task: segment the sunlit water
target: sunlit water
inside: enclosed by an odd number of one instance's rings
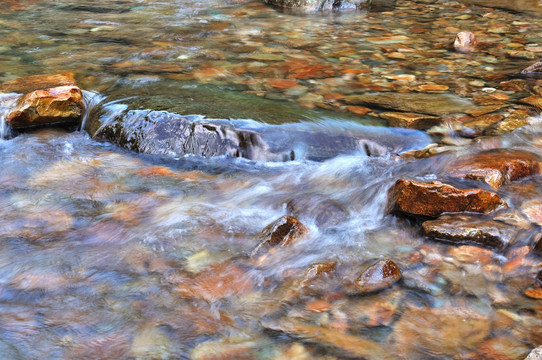
[[[453,246],[427,241],[411,223],[387,214],[387,191],[396,179],[404,177],[424,181],[439,180],[451,160],[493,147],[524,149],[538,154],[542,145],[540,119],[532,117],[531,125],[497,140],[475,143],[456,153],[407,162],[396,153],[425,146],[430,140],[424,133],[412,132],[412,143],[374,157],[363,152],[342,154],[322,162],[303,160],[272,162],[217,157],[207,159],[180,154],[154,156],[135,154],[108,143],[93,140],[83,131],[39,130],[0,141],[0,352],[5,359],[338,359],[349,356],[340,347],[317,343],[309,337],[290,337],[264,330],[262,323],[286,317],[372,340],[388,348],[392,358],[425,359],[465,358],[478,347],[458,346],[449,351],[446,339],[423,340],[408,333],[399,318],[413,308],[452,308],[478,312],[492,325],[487,338],[508,338],[516,358],[542,342],[538,303],[523,296],[520,291],[531,284],[540,259],[531,254],[519,268],[505,267],[511,255],[498,251],[485,264],[463,264],[448,253]],[[489,55],[458,56],[433,50],[432,44],[443,40],[446,26],[432,23],[448,15],[457,26],[477,26],[486,10],[477,8],[467,12],[472,18],[455,20],[454,9],[435,5],[414,19],[406,3],[393,13],[302,16],[278,12],[259,3],[148,1],[32,1],[27,9],[0,16],[3,37],[13,39],[1,45],[0,62],[3,80],[34,73],[74,72],[84,89],[87,108],[81,129],[98,107],[109,117],[129,108],[162,110],[227,119],[237,126],[265,131],[324,131],[333,134],[379,131],[364,125],[383,125],[379,120],[359,118],[339,112],[297,107],[299,95],[268,92],[262,100],[258,80],[276,75],[232,70],[237,65],[259,67],[269,54],[302,58],[312,56],[329,64],[349,56],[355,65],[369,65],[375,74],[402,73],[407,67],[418,76],[454,85],[456,66],[474,79],[489,71],[512,66],[513,60],[494,62]],[[274,252],[260,265],[246,257],[257,244],[260,230],[286,213],[289,200],[306,197],[315,207],[319,198],[341,203],[348,215],[337,225],[319,226],[311,206],[298,218],[311,229],[308,237],[289,248]],[[384,257],[393,259],[404,271],[404,280],[389,291],[367,297],[350,295],[346,289],[365,262]],[[412,38],[409,45],[421,53],[418,63],[387,62],[373,55],[385,46],[395,47],[401,38],[371,39],[387,31]],[[508,202],[513,213],[522,203],[542,197],[542,180],[536,176],[503,187],[499,192]],[[305,271],[311,264],[337,262],[337,273],[304,288]],[[372,324],[363,308],[384,303],[376,311],[392,311],[387,322]],[[302,82],[309,89],[328,87],[325,92],[346,92],[348,79],[342,85],[313,80]],[[0,135],[8,136],[2,114],[16,99],[6,95],[0,108]],[[518,235],[517,246],[526,245],[540,228],[527,227]],[[423,317],[411,325],[432,332],[441,325]],[[521,21],[522,15],[496,12],[496,21]],[[330,303],[330,310],[312,311],[310,304],[320,299]],[[227,76],[211,76],[208,68],[227,69]],[[535,20],[529,30],[534,33],[541,28]],[[418,32],[411,32],[410,22],[417,21]],[[503,35],[492,35],[505,42],[512,42]]]

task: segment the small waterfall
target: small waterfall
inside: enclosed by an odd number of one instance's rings
[[[83,90],[83,97],[84,109],[79,130],[84,131],[86,127],[88,119],[92,114],[105,99],[106,97],[96,92],[87,91]]]
[[[0,92],[0,139],[4,139],[8,138],[11,134],[11,127],[7,124],[5,119],[8,114],[13,108],[20,96],[20,94],[13,93],[1,94]]]

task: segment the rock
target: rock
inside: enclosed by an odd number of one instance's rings
[[[478,348],[477,353],[482,359],[511,360],[522,360],[529,353],[529,349],[523,342],[516,338],[507,336],[499,336],[487,340]]]
[[[524,98],[521,99],[520,102],[525,104],[530,105],[539,109],[542,108],[542,96],[538,95],[531,95],[531,96]]]
[[[542,288],[538,286],[532,286],[523,291],[524,295],[530,298],[540,300],[542,299]]]
[[[259,237],[261,240],[254,250],[252,251],[250,256],[254,258],[265,256],[271,250],[290,246],[301,239],[309,233],[309,230],[303,224],[293,217],[289,216],[283,216],[276,220],[264,228]]]
[[[391,10],[395,6],[395,1],[387,0],[370,1],[366,0],[338,0],[333,1],[329,0],[264,0],[267,4],[284,9],[295,9],[308,12],[327,10],[363,9],[367,9],[370,8],[378,11]]]
[[[523,74],[538,73],[542,73],[542,61],[539,61],[527,67],[520,72]]]
[[[475,246],[465,245],[456,247],[452,247],[446,252],[451,256],[461,262],[466,263],[471,263],[485,265],[489,264],[492,260],[494,256],[493,250],[492,251]]]
[[[82,91],[77,87],[73,86],[62,86],[46,89],[33,91],[20,98],[17,103],[16,108],[7,115],[5,122],[15,129],[20,129],[39,126],[50,125],[75,125],[80,122],[83,111]]]
[[[422,226],[426,236],[436,240],[444,240],[449,242],[462,244],[465,243],[471,243],[490,248],[502,249],[512,244],[515,240],[517,235],[517,231],[514,227],[495,221],[480,217],[460,215],[451,215],[447,216],[443,216],[436,220],[425,221]]]
[[[314,195],[300,196],[287,202],[287,212],[298,218],[306,218],[312,220],[319,227],[325,227],[337,225],[347,220],[349,215],[343,205],[338,202],[321,196]]]
[[[463,53],[468,53],[477,51],[478,41],[476,37],[472,32],[464,31],[457,34],[453,44],[456,51]]]
[[[350,302],[346,302],[341,309],[346,313],[349,321],[353,327],[369,327],[388,326],[393,322],[402,303],[404,296],[403,291],[395,291],[391,290],[390,292],[379,293],[362,297],[357,297]]]
[[[228,360],[245,359],[247,360],[256,358],[256,343],[248,341],[242,342],[238,342],[223,340],[219,340],[217,341],[206,341],[199,344],[191,351],[190,358],[194,360]]]
[[[521,12],[529,15],[530,16],[542,16],[542,7],[538,1],[539,0],[461,0],[465,3],[479,6],[483,6],[493,8],[499,8],[516,12]]]
[[[8,81],[0,85],[0,92],[9,93],[16,93],[25,94],[37,90],[63,86],[77,86],[77,84],[72,73],[63,73],[59,74],[46,74],[23,77]]]
[[[521,209],[523,213],[531,223],[535,224],[538,226],[542,226],[542,200],[533,200],[523,203]]]
[[[382,93],[378,94],[368,94],[345,96],[344,101],[350,105],[364,105],[372,108],[377,107],[399,111],[425,114],[438,116],[456,113],[462,113],[474,106],[471,102],[455,95],[447,94],[399,93]]]
[[[282,332],[302,339],[308,342],[317,344],[324,347],[329,348],[344,356],[355,358],[360,358],[370,360],[378,360],[393,359],[393,357],[386,348],[373,341],[332,329],[303,323],[293,318],[288,317],[277,321],[271,321],[265,320],[260,323],[265,329]]]
[[[416,308],[406,310],[394,327],[393,334],[396,345],[396,354],[405,359],[418,359],[425,358],[427,353],[436,358],[450,358],[459,354],[463,351],[473,350],[490,334],[491,326],[489,319],[485,316],[473,310],[461,308],[445,307],[441,308]]]
[[[492,125],[488,128],[483,131],[483,135],[487,135],[492,136],[505,134],[513,131],[519,128],[530,124],[528,120],[529,116],[525,113],[520,111],[514,111],[508,116],[503,120]]]
[[[493,188],[497,190],[500,186],[525,177],[538,174],[542,171],[542,163],[535,154],[517,150],[494,150],[469,156],[467,159],[460,159],[450,164],[449,169],[446,174],[452,177],[478,180],[482,180]]]
[[[539,346],[531,351],[527,357],[526,356],[525,360],[542,360],[542,346]]]
[[[399,179],[390,190],[389,203],[389,209],[391,213],[398,213],[408,215],[428,217],[437,217],[443,213],[448,212],[467,212],[487,213],[499,207],[507,205],[497,194],[479,189],[459,189],[452,186],[435,181],[428,183],[417,182],[403,179]]]
[[[502,120],[504,116],[500,114],[487,114],[470,119],[462,123],[463,128],[460,132],[461,135],[467,137],[478,137],[488,128]]]
[[[440,122],[440,118],[435,116],[421,114],[400,112],[385,112],[380,114],[381,118],[388,120],[388,126],[392,127],[396,127],[416,129],[426,129],[439,124]]]
[[[400,279],[402,275],[400,268],[392,261],[388,259],[383,259],[370,266],[365,270],[364,270],[356,281],[358,288],[360,294],[365,294],[388,288]]]

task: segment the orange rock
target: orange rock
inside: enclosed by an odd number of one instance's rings
[[[60,74],[50,74],[36,75],[18,78],[4,83],[0,87],[0,91],[8,93],[12,92],[17,93],[25,94],[32,91],[56,87],[63,86],[76,86],[76,82],[72,73],[62,73]]]
[[[286,89],[297,86],[298,84],[296,80],[284,79],[269,79],[268,82],[272,87],[279,89]]]
[[[331,308],[331,304],[329,302],[322,300],[318,300],[314,301],[308,302],[306,304],[306,308],[308,311],[315,312],[323,312],[327,311]]]
[[[464,112],[466,113],[473,116],[474,117],[478,117],[501,109],[506,105],[487,105],[489,106],[485,106],[473,108],[466,111]]]
[[[524,177],[537,174],[542,171],[542,163],[536,155],[527,152],[512,150],[507,150],[503,151],[490,151],[470,156],[466,159],[461,159],[449,165],[450,169],[447,173],[448,176],[470,179],[481,180],[485,182],[495,189],[497,189],[502,185]]]
[[[6,118],[6,122],[11,126],[18,129],[39,126],[58,124],[77,124],[81,119],[83,108],[82,92],[78,87],[72,86],[61,86],[47,89],[33,91],[23,96],[17,103],[16,107]]]
[[[441,92],[449,90],[449,86],[445,85],[433,84],[422,84],[424,85],[420,85],[415,88],[417,91],[424,92]]]
[[[538,287],[530,287],[523,292],[527,297],[535,299],[542,299],[542,288]]]
[[[372,110],[370,109],[365,107],[357,106],[347,106],[347,110],[354,114],[358,115],[359,116],[363,116],[370,112]]]
[[[146,168],[142,169],[136,172],[136,174],[142,176],[146,177],[165,176],[170,176],[174,177],[178,175],[178,174],[174,172],[170,169],[168,167],[162,166],[152,166],[154,167]]]
[[[449,255],[464,263],[475,263],[485,265],[491,262],[494,255],[493,251],[485,249],[475,246],[464,245],[457,247],[453,247],[448,250]]]
[[[265,227],[259,236],[260,242],[252,252],[251,257],[259,258],[258,261],[261,261],[267,254],[269,252],[275,248],[280,248],[289,246],[307,235],[309,231],[303,224],[293,217],[289,216],[283,216]]]
[[[356,74],[365,74],[373,72],[369,69],[368,69],[350,68],[349,69],[345,69],[340,72],[347,74],[345,73]]]
[[[534,95],[527,97],[520,100],[520,102],[525,104],[533,106],[538,108],[542,108],[542,96],[538,95]]]
[[[480,360],[504,360],[525,359],[530,350],[521,340],[508,336],[500,336],[484,341],[478,349],[477,354]]]
[[[288,78],[299,79],[308,79],[323,78],[332,77],[336,74],[334,68],[330,65],[324,64],[309,64],[305,61],[299,60],[294,60],[286,62],[282,66],[288,75],[287,76]]]
[[[400,213],[409,215],[431,217],[436,217],[445,212],[466,212],[464,211],[483,213],[489,212],[499,207],[508,205],[496,194],[480,189],[459,189],[452,186],[435,181],[430,183],[417,182],[403,179],[399,179],[391,189],[389,199],[389,206],[390,212]]]

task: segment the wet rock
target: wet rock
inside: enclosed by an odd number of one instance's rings
[[[524,295],[528,297],[533,299],[542,300],[542,287],[538,286],[531,286],[523,291]]]
[[[497,190],[500,186],[522,178],[540,173],[542,170],[542,163],[538,157],[534,154],[517,150],[506,150],[502,151],[493,151],[485,152],[470,156],[466,159],[461,159],[450,164],[450,169],[446,174],[453,177],[478,180],[482,180],[493,188]]]
[[[63,73],[59,74],[46,74],[23,77],[8,81],[0,85],[0,92],[9,93],[16,93],[25,94],[37,90],[63,86],[77,86],[77,84],[72,73]]]
[[[137,359],[169,359],[174,351],[174,346],[166,333],[154,325],[149,324],[144,326],[134,337],[130,350],[130,355]]]
[[[404,295],[401,291],[395,291],[391,290],[391,292],[377,293],[379,294],[365,296],[360,298],[355,298],[355,301],[345,303],[341,308],[347,315],[349,322],[356,327],[367,327],[388,326],[393,322],[396,315],[402,302]]]
[[[521,71],[522,74],[541,73],[542,73],[542,61],[539,61],[527,67]]]
[[[477,355],[481,357],[481,359],[488,360],[493,359],[500,360],[498,359],[508,360],[506,359],[515,360],[513,359],[522,360],[529,353],[529,349],[523,342],[516,338],[507,336],[501,336],[492,338],[484,342],[477,350]]]
[[[461,262],[465,263],[469,263],[485,265],[490,263],[495,255],[492,251],[475,246],[465,245],[456,247],[452,247],[446,252],[451,256]]]
[[[250,256],[256,258],[264,256],[272,250],[279,248],[287,247],[298,241],[308,234],[309,230],[303,224],[293,217],[289,216],[283,216],[270,224],[264,228],[259,236],[260,242],[252,252]]]
[[[456,51],[463,53],[468,53],[477,51],[478,41],[476,37],[472,32],[464,31],[457,34],[453,44]]]
[[[497,194],[479,189],[459,189],[443,183],[435,181],[428,183],[417,182],[403,179],[399,179],[391,189],[389,199],[389,212],[407,215],[429,217],[437,217],[443,213],[448,212],[467,212],[487,213],[499,207],[507,205]]]
[[[199,344],[191,351],[191,359],[196,360],[229,360],[244,359],[248,360],[256,358],[256,342],[239,342],[224,340],[220,340],[218,341],[206,341]]]
[[[396,112],[385,112],[380,114],[380,117],[388,120],[388,126],[392,127],[396,127],[416,129],[426,129],[439,124],[440,122],[440,118],[435,116],[412,113]]]
[[[542,108],[542,96],[538,95],[534,95],[527,97],[520,100],[520,102],[525,104],[530,105],[538,109]]]
[[[396,354],[401,356],[401,358],[412,359],[424,358],[428,353],[437,358],[451,357],[467,350],[474,350],[490,333],[491,327],[489,319],[484,315],[473,310],[461,308],[444,307],[440,308],[408,309],[396,324],[393,333],[396,344]]]
[[[528,114],[520,111],[514,111],[508,116],[503,120],[497,123],[492,125],[488,128],[483,131],[483,135],[490,135],[490,136],[506,134],[524,126],[529,125]]]
[[[513,227],[496,221],[485,219],[487,218],[459,215],[452,215],[448,216],[443,216],[436,220],[425,221],[422,226],[426,236],[436,240],[443,240],[458,244],[469,243],[473,243],[485,247],[501,249],[510,245],[515,241],[517,234],[517,230]]]
[[[298,218],[305,218],[313,220],[318,227],[325,227],[337,225],[347,220],[349,215],[343,205],[336,201],[315,195],[316,196],[300,196],[287,202],[287,212]]]
[[[393,9],[395,1],[389,0],[370,1],[364,0],[337,0],[333,1],[329,0],[266,0],[265,2],[270,5],[285,9],[295,9],[312,12],[312,11],[333,10],[358,9],[365,9],[370,8],[381,11]]]
[[[522,206],[522,212],[527,218],[530,222],[539,226],[542,226],[542,200],[534,200],[526,202]]]
[[[462,113],[473,107],[471,102],[457,96],[449,94],[390,93],[381,93],[379,94],[373,94],[353,95],[345,97],[344,100],[348,105],[364,105],[372,108],[377,107],[399,111],[425,114],[438,116],[456,113]]]
[[[531,16],[542,16],[542,7],[537,0],[462,0],[462,2],[479,6],[483,6],[493,8],[499,8],[516,12],[520,12],[528,14]]]
[[[308,342],[317,344],[330,349],[344,356],[356,358],[361,358],[369,360],[377,360],[392,359],[393,357],[386,349],[375,342],[358,336],[354,336],[337,330],[308,324],[306,324],[293,318],[284,318],[278,321],[262,321],[261,324],[265,329],[282,332],[302,339]]]
[[[82,93],[80,89],[74,86],[63,86],[53,88],[38,90],[28,93],[18,100],[16,107],[6,118],[6,123],[16,129],[20,129],[39,126],[50,125],[75,125],[80,122],[83,111],[83,106]]]
[[[531,351],[527,357],[526,356],[525,360],[542,360],[542,346],[539,346]]]
[[[384,289],[389,287],[399,280],[401,279],[402,273],[399,267],[392,261],[388,259],[383,259],[370,266],[365,270],[364,270],[356,281],[356,285],[358,286],[358,290],[360,294],[364,294],[373,292]]]
[[[461,135],[467,137],[477,137],[481,135],[484,131],[493,125],[501,121],[505,117],[500,114],[487,114],[470,119],[462,123],[463,127],[460,132]]]

